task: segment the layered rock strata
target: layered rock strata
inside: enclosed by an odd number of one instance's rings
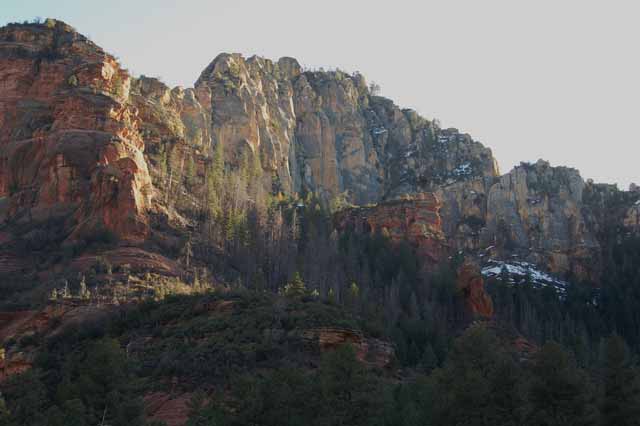
[[[431,193],[422,193],[412,198],[384,202],[375,206],[346,209],[336,214],[335,219],[335,224],[338,230],[343,231],[352,230],[359,233],[379,233],[390,238],[391,242],[398,243],[406,241],[413,246],[426,265],[432,266],[446,258],[447,250],[445,236],[442,230],[439,212],[441,206],[437,197]]]

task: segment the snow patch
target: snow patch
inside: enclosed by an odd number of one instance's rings
[[[382,127],[379,128],[376,128],[372,129],[373,134],[376,135],[384,134],[385,133],[389,131],[386,128]]]
[[[460,165],[451,172],[455,176],[466,176],[471,174],[472,172],[472,168],[470,162],[466,162],[466,163]]]
[[[482,268],[482,275],[488,278],[501,277],[503,270],[509,274],[507,279],[510,284],[524,284],[528,276],[531,282],[534,286],[539,288],[546,287],[553,287],[558,293],[562,294],[566,293],[566,288],[568,283],[553,276],[541,270],[537,269],[536,265],[526,262],[518,261],[512,261],[506,262],[502,261],[492,260],[487,265]]]

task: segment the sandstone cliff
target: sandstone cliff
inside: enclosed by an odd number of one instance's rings
[[[433,266],[445,260],[448,252],[445,237],[442,231],[439,212],[441,205],[437,197],[431,193],[422,193],[413,198],[388,201],[375,206],[346,209],[335,214],[335,226],[339,231],[344,232],[350,230],[360,233],[379,233],[388,237],[395,243],[406,241],[410,243],[424,262],[425,266]]]
[[[146,211],[151,203],[152,187],[143,153],[144,143],[137,130],[137,111],[128,104],[130,77],[111,56],[63,23],[49,20],[46,25],[9,26],[0,31],[0,222],[26,223],[35,224],[58,218],[64,218],[69,240],[103,227],[123,239],[141,240],[146,237]]]
[[[443,200],[443,228],[455,247],[486,257],[507,259],[515,257],[541,266],[545,269],[563,277],[570,276],[579,280],[597,281],[600,270],[600,245],[595,230],[590,207],[584,199],[585,183],[576,169],[553,167],[541,160],[534,164],[522,164],[498,179],[477,179],[440,188],[438,194]]]
[[[293,57],[276,60],[222,53],[203,71],[192,89],[170,88],[153,77],[131,78],[114,57],[62,22],[48,19],[44,24],[9,25],[0,30],[0,277],[14,277],[37,271],[40,278],[60,261],[60,247],[68,247],[63,257],[98,256],[95,241],[115,241],[115,246],[138,246],[141,260],[160,255],[154,262],[140,261],[140,270],[154,269],[153,264],[172,265],[164,256],[176,258],[187,235],[197,228],[204,206],[202,187],[215,147],[223,146],[228,167],[235,167],[248,155],[260,161],[262,187],[290,194],[311,190],[327,201],[338,197],[357,205],[380,203],[426,192],[436,193],[438,208],[430,198],[384,206],[377,210],[365,210],[367,226],[386,228],[392,238],[413,238],[433,263],[448,250],[461,250],[479,259],[517,257],[558,275],[597,282],[605,224],[612,221],[632,233],[639,229],[637,199],[585,183],[576,170],[551,166],[544,162],[520,166],[501,177],[490,149],[455,129],[446,129],[410,110],[399,108],[390,100],[372,94],[362,74],[304,70]],[[622,200],[615,214],[601,207],[617,196]],[[104,253],[118,259],[121,249],[112,245]],[[159,272],[180,273],[174,265]]]
[[[319,193],[328,198],[346,192],[350,200],[358,204],[373,202],[404,193],[420,191],[444,182],[451,182],[475,176],[497,176],[498,170],[490,150],[454,129],[441,130],[436,123],[424,119],[411,110],[402,110],[391,101],[371,94],[363,76],[359,74],[350,75],[341,71],[323,72],[304,71],[294,58],[282,58],[276,62],[257,57],[246,59],[239,55],[224,54],[217,57],[204,71],[195,85],[198,99],[211,113],[213,143],[222,143],[229,159],[236,162],[245,149],[259,155],[263,166],[282,186],[285,191],[298,191],[303,188]]]
[[[276,62],[256,57],[247,59],[235,54],[221,54],[204,70],[193,89],[170,88],[152,77],[131,78],[113,57],[61,21],[48,20],[43,24],[10,25],[0,30],[0,237],[3,243],[0,259],[0,272],[12,275],[51,267],[50,253],[68,245],[71,256],[81,253],[96,240],[107,240],[173,254],[180,250],[181,233],[196,226],[203,200],[194,189],[201,181],[215,144],[223,145],[227,162],[234,167],[245,154],[259,156],[265,187],[292,193],[302,190],[314,191],[327,200],[340,195],[360,205],[478,176],[497,176],[497,169],[490,150],[454,129],[442,130],[436,124],[369,92],[364,77],[358,74],[304,71],[293,58],[283,58]]]

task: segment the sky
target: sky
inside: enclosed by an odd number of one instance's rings
[[[625,190],[632,181],[640,184],[640,134],[640,45],[640,0],[467,0],[243,0],[127,0],[0,0],[0,25],[37,17],[62,19],[118,58],[133,73],[159,77],[168,84],[191,87],[207,64],[221,52],[236,52],[276,59],[282,56],[295,56],[304,67],[358,71],[381,86],[381,94],[394,100],[400,107],[413,108],[428,119],[437,118],[444,127],[455,127],[491,148],[504,174],[522,161],[534,162],[540,159],[579,169],[583,177],[599,182],[616,183]]]

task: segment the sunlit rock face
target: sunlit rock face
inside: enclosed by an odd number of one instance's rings
[[[15,249],[25,241],[38,250],[48,245],[58,247],[108,232],[124,245],[175,253],[180,234],[197,226],[204,200],[185,184],[185,170],[191,167],[200,185],[215,147],[222,145],[228,167],[233,168],[249,157],[260,161],[264,188],[290,194],[312,190],[327,202],[337,197],[356,205],[379,204],[375,209],[358,210],[359,221],[372,228],[385,229],[393,240],[408,239],[431,264],[442,261],[444,254],[461,251],[480,260],[512,260],[531,263],[558,277],[597,282],[602,268],[603,229],[612,224],[631,234],[640,230],[640,208],[636,186],[623,196],[584,182],[576,170],[540,163],[520,165],[501,177],[491,150],[456,129],[447,129],[372,92],[362,75],[335,71],[305,71],[294,58],[268,59],[221,53],[204,69],[193,88],[170,88],[156,78],[132,78],[116,59],[63,22],[48,20],[43,24],[10,25],[0,29],[0,274],[33,270],[32,260]],[[179,273],[172,263],[143,253],[140,264],[159,264],[163,273]],[[622,200],[613,211],[607,208],[616,197]],[[337,226],[352,219],[338,215]],[[161,235],[170,226],[172,235]]]
[[[66,241],[74,241],[99,229],[109,230],[122,240],[141,244],[149,235],[149,212],[168,212],[167,203],[173,183],[163,172],[159,159],[168,144],[174,150],[165,161],[174,169],[183,169],[185,161],[195,157],[198,174],[215,144],[223,144],[229,164],[240,162],[244,154],[258,155],[264,171],[264,185],[292,193],[304,189],[314,191],[328,199],[340,195],[360,205],[478,176],[498,175],[490,150],[453,129],[443,130],[409,110],[402,110],[389,100],[371,94],[363,77],[356,73],[303,71],[295,59],[282,58],[276,62],[256,57],[247,59],[235,54],[221,54],[204,70],[193,89],[169,88],[154,77],[131,78],[114,58],[63,22],[49,20],[44,24],[10,25],[0,30],[0,223],[61,220]]]
[[[490,150],[454,129],[442,130],[433,122],[424,119],[411,110],[402,110],[391,101],[371,94],[362,75],[350,75],[341,71],[323,72],[303,71],[295,59],[283,58],[276,62],[256,57],[246,59],[236,54],[221,54],[202,73],[195,86],[196,97],[211,114],[211,133],[213,142],[223,144],[229,161],[238,161],[245,151],[259,155],[263,168],[271,173],[285,191],[298,191],[303,188],[314,191],[328,198],[344,193],[349,200],[357,204],[375,202],[405,193],[419,192],[443,183],[464,180],[477,176],[497,176],[498,170]]]
[[[111,56],[63,23],[49,20],[43,25],[11,25],[0,29],[0,223],[43,222],[60,218],[65,221],[69,240],[103,227],[124,240],[141,241],[147,236],[146,210],[151,202],[151,182],[143,154],[144,144],[138,132],[137,110],[128,104],[130,77]]]

